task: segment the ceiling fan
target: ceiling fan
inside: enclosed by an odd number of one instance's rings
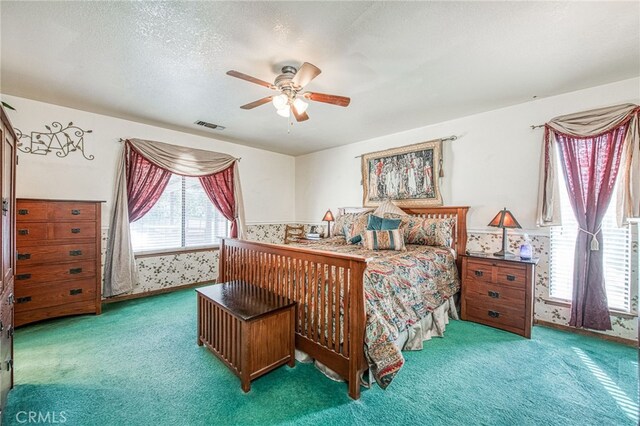
[[[320,69],[312,64],[306,62],[298,69],[292,66],[286,66],[282,67],[282,74],[276,77],[273,84],[267,82],[234,70],[228,71],[228,75],[260,85],[279,92],[281,94],[269,96],[242,106],[242,109],[248,110],[270,102],[275,106],[279,115],[287,117],[292,113],[298,122],[308,120],[309,116],[306,112],[308,105],[303,99],[346,107],[350,104],[350,98],[341,96],[312,92],[302,92],[303,88],[316,77],[321,73]]]

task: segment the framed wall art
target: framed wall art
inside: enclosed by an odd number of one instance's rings
[[[439,206],[443,204],[438,179],[441,163],[442,140],[425,142],[387,150],[369,153],[362,156],[363,207],[374,207],[386,200],[392,200],[397,206],[404,207]]]

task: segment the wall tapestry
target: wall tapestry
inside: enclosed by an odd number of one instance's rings
[[[66,157],[69,153],[79,151],[86,160],[94,160],[94,155],[86,155],[85,150],[84,135],[88,133],[92,133],[92,130],[84,130],[70,122],[66,127],[58,122],[52,122],[51,126],[47,125],[44,126],[48,132],[39,132],[33,131],[28,134],[24,134],[20,129],[15,128],[18,139],[17,149],[22,152],[40,155],[46,155],[51,152],[55,152],[57,157]]]
[[[442,206],[442,199],[439,187],[438,179],[441,162],[441,139],[387,150],[364,154],[362,158],[363,206],[368,207],[376,206],[388,198],[401,207]]]

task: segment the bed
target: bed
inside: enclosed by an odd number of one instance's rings
[[[313,244],[306,243],[290,246],[231,239],[226,239],[221,243],[219,281],[244,280],[297,301],[296,326],[296,347],[333,371],[348,382],[349,394],[355,400],[360,396],[362,374],[370,367],[377,382],[383,387],[387,386],[402,365],[403,358],[394,342],[400,337],[399,332],[428,314],[450,303],[452,297],[459,289],[460,256],[465,253],[467,236],[466,223],[467,207],[434,207],[403,209],[411,216],[456,219],[450,247],[407,246],[407,252],[373,252],[340,242],[336,237]]]

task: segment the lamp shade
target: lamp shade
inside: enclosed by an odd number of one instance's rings
[[[521,228],[520,224],[517,221],[510,211],[505,208],[499,212],[491,221],[488,225],[492,227],[507,228]]]
[[[328,209],[324,216],[322,220],[323,221],[335,221],[334,217],[331,211],[329,210]]]

